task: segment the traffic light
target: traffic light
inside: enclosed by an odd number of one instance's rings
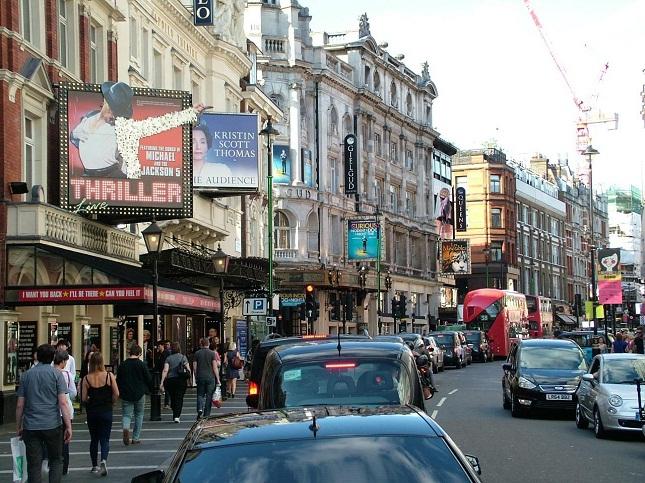
[[[303,303],[298,306],[299,312],[299,319],[302,321],[306,320],[306,304]]]
[[[406,296],[404,295],[400,295],[398,307],[399,311],[399,318],[404,319],[402,318],[407,318],[406,307],[407,307],[407,303]]]
[[[319,314],[320,304],[318,301],[314,301],[313,313],[312,314],[311,320],[316,320],[319,318]]]
[[[399,301],[394,298],[392,298],[391,303],[391,309],[392,317],[396,318],[398,316],[399,310]]]
[[[340,299],[338,298],[334,298],[331,302],[331,314],[330,316],[332,320],[340,320],[341,318],[341,306]]]
[[[354,302],[354,297],[353,293],[349,292],[346,292],[344,296],[345,298],[344,308],[345,312],[345,320],[350,322],[353,318]]]
[[[305,313],[306,317],[310,318],[312,316],[314,309],[314,300],[313,295],[309,294],[308,293],[306,297],[305,308]]]

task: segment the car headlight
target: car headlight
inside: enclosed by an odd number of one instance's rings
[[[622,399],[619,395],[611,395],[608,399],[608,401],[610,405],[615,407],[619,407],[623,404],[623,400]]]
[[[529,380],[523,377],[519,377],[518,382],[519,387],[525,389],[532,389],[536,387],[536,385]]]

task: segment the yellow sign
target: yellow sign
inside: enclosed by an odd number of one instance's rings
[[[586,319],[588,320],[592,320],[593,318],[593,302],[591,301],[585,301],[585,311]],[[596,318],[599,319],[603,319],[604,317],[604,306],[602,305],[597,305],[596,308]]]

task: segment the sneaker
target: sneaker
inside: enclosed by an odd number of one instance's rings
[[[100,475],[103,476],[107,476],[108,472],[105,459],[104,461],[103,459],[100,464]]]
[[[123,429],[123,442],[126,446],[130,444],[130,438],[129,429]]]
[[[165,406],[164,404],[163,409],[170,409],[170,406],[166,405]]]
[[[134,445],[141,444],[141,440],[136,439],[138,440],[133,439],[132,441],[131,439],[131,444]]]
[[[201,419],[203,416],[203,412],[202,410],[198,410],[197,417],[197,419]]]
[[[180,423],[180,419],[181,418],[178,417],[174,418],[174,423]]]
[[[42,461],[41,468],[41,472],[49,472],[49,466],[47,458]]]
[[[91,473],[97,473],[99,472],[99,468],[97,466],[93,466],[91,469]]]

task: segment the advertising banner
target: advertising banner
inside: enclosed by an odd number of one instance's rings
[[[114,219],[145,220],[155,216],[160,219],[192,217],[192,191],[190,187],[190,167],[192,156],[190,149],[190,124],[196,120],[196,112],[191,106],[191,93],[155,89],[133,88],[122,82],[106,82],[100,85],[61,82],[59,93],[60,185],[61,207],[77,213],[101,215]]]
[[[471,258],[469,240],[444,240],[440,242],[440,272],[444,274],[471,274]]]
[[[434,203],[434,216],[435,222],[440,239],[449,239],[453,238],[453,205],[451,197],[452,193],[450,185],[433,179]]]
[[[213,190],[231,192],[243,192],[256,191],[259,187],[258,142],[258,118],[256,114],[202,113],[199,123],[193,130],[193,185],[195,189],[204,190]]]
[[[354,134],[348,134],[344,139],[343,149],[344,157],[344,190],[345,194],[358,194],[358,178],[357,155],[358,155],[356,137]]]
[[[212,26],[214,22],[213,6],[214,0],[193,0],[193,21],[195,26]]]
[[[456,190],[456,220],[455,220],[457,232],[463,232],[467,231],[466,198],[466,191],[464,187],[458,187]]]
[[[598,263],[596,268],[599,282],[601,280],[621,281],[621,269],[620,265],[621,261],[621,250],[618,248],[603,248],[597,250]]]
[[[350,220],[349,219],[347,227],[347,252],[349,261],[365,261],[378,259],[379,243],[378,237],[380,232],[379,227],[379,223],[374,219]]]
[[[295,292],[291,293],[280,293],[280,307],[297,307],[305,303],[305,294],[301,292]]]
[[[622,284],[621,280],[601,280],[598,281],[598,298],[599,304],[622,304],[623,300],[622,295]]]
[[[308,187],[313,187],[313,169],[312,154],[311,150],[302,148],[301,151],[302,166],[303,180],[304,184]]]
[[[277,184],[290,184],[292,179],[291,174],[291,162],[289,145],[273,144],[272,160],[273,178],[273,182]]]
[[[248,345],[248,325],[246,320],[236,320],[236,325],[235,330],[237,347],[240,353],[241,358],[244,359],[246,356],[249,348]]]

